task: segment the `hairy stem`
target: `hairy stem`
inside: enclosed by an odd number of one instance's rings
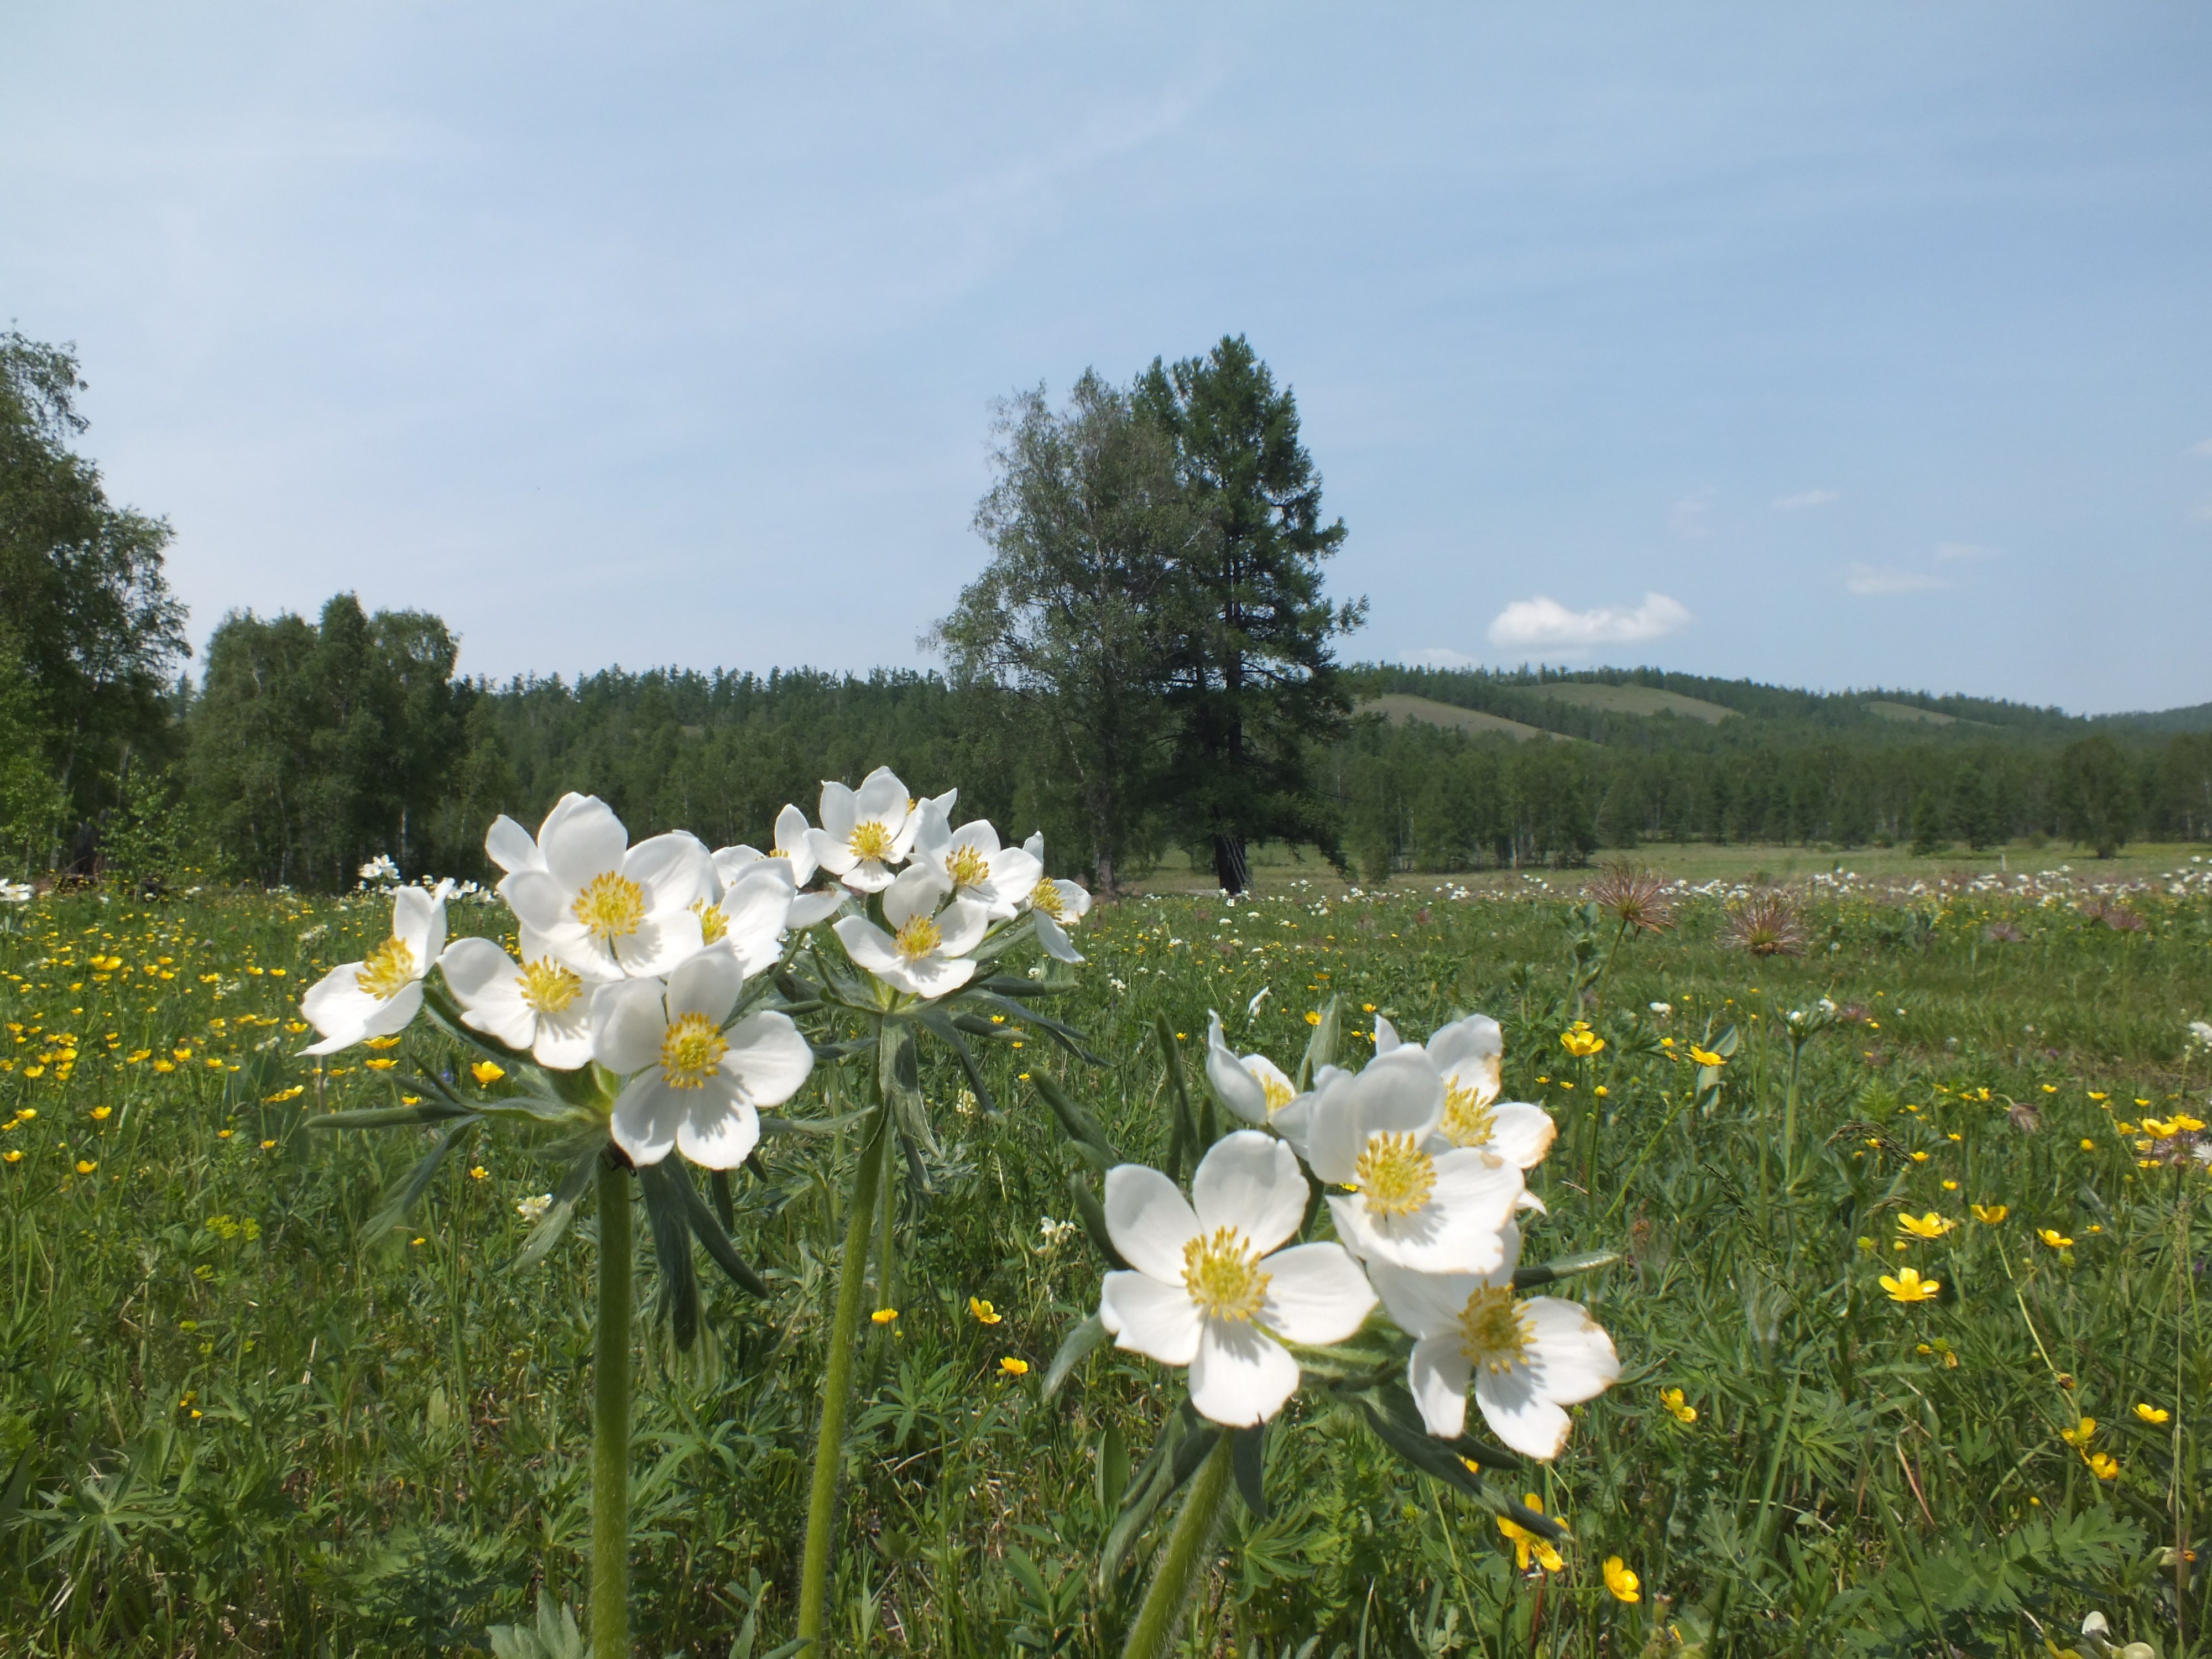
[[[889,1136],[889,1103],[877,1106],[862,1142],[847,1212],[847,1225],[823,1383],[823,1405],[811,1478],[800,1589],[798,1635],[814,1644],[809,1659],[821,1654],[832,1534],[842,1458],[842,1441],[851,1381],[854,1342],[868,1272],[869,1245],[876,1216],[876,1196]]]
[[[1229,1491],[1234,1433],[1224,1429],[1194,1477],[1173,1532],[1161,1553],[1159,1561],[1123,1650],[1123,1659],[1155,1659],[1164,1653],[1197,1583],[1206,1551]]]
[[[592,1486],[592,1560],[590,1617],[593,1659],[629,1659],[627,1567],[632,1287],[632,1220],[629,1169],[610,1160],[603,1162],[597,1182],[599,1244]]]

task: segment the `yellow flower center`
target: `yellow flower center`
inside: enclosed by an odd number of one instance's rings
[[[1462,1349],[1469,1363],[1495,1373],[1504,1371],[1521,1361],[1533,1334],[1532,1323],[1510,1286],[1480,1287],[1470,1295],[1460,1316]]]
[[[1353,1185],[1365,1195],[1369,1210],[1387,1216],[1406,1216],[1425,1206],[1436,1181],[1435,1161],[1418,1146],[1413,1134],[1381,1134],[1370,1137],[1355,1167]]]
[[[358,988],[380,1000],[390,1000],[416,978],[414,957],[409,946],[395,936],[388,939],[370,953],[355,975]]]
[[[1258,1253],[1241,1230],[1224,1226],[1210,1235],[1192,1239],[1184,1247],[1184,1287],[1203,1316],[1249,1323],[1261,1310],[1272,1276],[1260,1270]]]
[[[1456,1147],[1472,1147],[1487,1145],[1494,1136],[1494,1116],[1477,1090],[1454,1082],[1448,1085],[1445,1110],[1440,1124],[1441,1133]]]
[[[518,981],[524,1002],[539,1014],[553,1015],[562,1013],[575,1001],[581,991],[581,981],[574,972],[548,957],[526,963]]]
[[[595,939],[608,945],[638,933],[646,915],[646,897],[641,885],[614,872],[606,872],[596,877],[581,890],[571,908],[573,915]]]
[[[1267,1112],[1271,1117],[1289,1105],[1296,1097],[1291,1086],[1279,1077],[1262,1076],[1258,1079],[1261,1085]]]
[[[848,838],[848,848],[856,858],[866,860],[880,860],[890,856],[893,849],[893,837],[890,830],[882,821],[871,819],[856,824]]]
[[[725,937],[727,932],[727,919],[719,907],[712,907],[703,896],[695,901],[690,908],[700,918],[703,942],[710,945]]]
[[[941,930],[933,917],[918,915],[909,919],[898,931],[896,942],[902,955],[910,961],[920,959],[938,949],[942,942]]]
[[[673,1089],[699,1089],[717,1068],[729,1045],[714,1025],[705,1015],[696,1012],[684,1014],[671,1024],[662,1041],[660,1060],[664,1083]]]
[[[1030,902],[1033,908],[1059,921],[1066,921],[1066,905],[1056,883],[1050,878],[1041,879],[1033,890]]]
[[[989,879],[991,872],[988,858],[973,845],[963,845],[947,860],[947,873],[956,887],[979,887]]]

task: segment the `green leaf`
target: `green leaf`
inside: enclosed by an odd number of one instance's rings
[[[1540,1264],[1528,1264],[1515,1268],[1511,1281],[1514,1290],[1525,1290],[1549,1284],[1562,1279],[1610,1265],[1621,1258],[1619,1251],[1595,1251],[1559,1257]]]
[[[699,1291],[690,1245],[692,1236],[686,1208],[666,1158],[659,1164],[637,1166],[637,1174],[648,1218],[660,1283],[655,1314],[669,1322],[678,1350],[689,1352],[698,1334]]]
[[[1042,1382],[1042,1398],[1050,1401],[1076,1366],[1109,1339],[1109,1335],[1098,1316],[1093,1315],[1071,1329],[1051,1361]]]
[[[1264,1522],[1269,1516],[1264,1487],[1265,1441],[1267,1425],[1264,1423],[1233,1431],[1232,1459],[1234,1477],[1241,1499],[1255,1519]]]
[[[326,1113],[311,1115],[301,1121],[308,1129],[332,1130],[365,1130],[449,1121],[456,1118],[479,1116],[472,1109],[431,1102],[410,1106]]]
[[[1112,1267],[1121,1270],[1129,1267],[1113,1243],[1100,1200],[1092,1191],[1084,1173],[1078,1171],[1069,1174],[1068,1187],[1079,1218],[1092,1243]]]
[[[1163,1056],[1166,1076],[1172,1087],[1173,1102],[1170,1139],[1166,1171],[1170,1182],[1178,1179],[1186,1157],[1194,1164],[1199,1148],[1200,1127],[1193,1109],[1171,1023],[1164,1012],[1156,1015],[1154,1034]]]
[[[603,1147],[597,1146],[574,1158],[553,1193],[548,1208],[533,1226],[511,1267],[514,1271],[526,1271],[541,1262],[565,1235],[583,1194],[589,1189],[605,1154]]]
[[[453,1124],[394,1188],[362,1228],[361,1237],[365,1240],[376,1240],[405,1215],[427,1188],[448,1154],[482,1120],[473,1115]]]
[[[770,1286],[741,1258],[714,1208],[710,1208],[698,1192],[687,1169],[678,1164],[673,1174],[691,1231],[712,1259],[732,1280],[758,1299],[768,1300],[771,1295]],[[726,1171],[713,1172],[726,1188]]]
[[[1070,1097],[1052,1078],[1041,1071],[1032,1073],[1032,1088],[1045,1102],[1061,1128],[1088,1161],[1101,1174],[1121,1161],[1102,1126],[1091,1113]]]
[[[824,1136],[833,1135],[862,1122],[872,1114],[872,1107],[837,1116],[823,1119],[797,1119],[767,1114],[760,1115],[759,1124],[763,1137],[782,1135]]]

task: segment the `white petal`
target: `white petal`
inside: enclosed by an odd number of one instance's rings
[[[1042,862],[1044,848],[1044,839],[1041,830],[1033,833],[1023,842],[1023,850]]]
[[[872,859],[854,860],[848,856],[848,864],[839,878],[854,891],[866,894],[883,892],[891,885],[896,878],[895,872],[882,860]],[[823,862],[825,868],[834,867],[826,854]]]
[[[911,795],[906,785],[887,767],[878,767],[864,779],[855,799],[856,822],[878,822],[896,836],[908,827]],[[825,803],[824,821],[829,822]]]
[[[576,893],[598,875],[619,870],[628,843],[628,832],[606,804],[594,798],[584,798],[556,823],[550,818],[538,840],[547,871],[566,892]]]
[[[721,1062],[722,1070],[732,1077],[743,1097],[757,1106],[775,1106],[789,1099],[805,1082],[814,1063],[811,1048],[790,1018],[780,1012],[769,1011],[750,1016],[732,1027],[727,1034],[729,1047]]]
[[[1180,1286],[1184,1274],[1184,1247],[1200,1234],[1198,1220],[1190,1206],[1165,1175],[1146,1166],[1124,1164],[1109,1170],[1104,1181],[1103,1206],[1109,1233],[1117,1250],[1131,1267],[1165,1284]]]
[[[443,906],[421,888],[404,887],[394,894],[392,934],[410,950],[417,978],[426,972],[444,949],[445,921]]]
[[[1466,1395],[1474,1370],[1455,1331],[1418,1341],[1409,1360],[1407,1382],[1429,1433],[1440,1438],[1455,1438],[1465,1431]]]
[[[623,874],[645,889],[649,912],[684,908],[708,894],[713,868],[711,857],[702,842],[686,831],[673,831],[647,840],[629,849],[622,860]]]
[[[841,781],[823,781],[819,803],[820,834],[832,845],[842,848],[848,842],[854,829],[860,820],[859,804],[854,792]]]
[[[880,972],[879,976],[912,994],[930,1000],[947,996],[964,986],[973,975],[976,966],[971,960],[945,957],[935,952]]]
[[[1522,1170],[1532,1168],[1544,1158],[1558,1132],[1555,1121],[1539,1107],[1522,1103],[1505,1103],[1491,1108],[1493,1125],[1490,1146],[1502,1158]]]
[[[520,975],[520,966],[492,939],[471,937],[455,940],[441,956],[438,963],[449,989],[465,1009],[473,1008],[498,983],[512,984]]]
[[[1355,1261],[1338,1243],[1319,1243],[1291,1247],[1267,1258],[1264,1267],[1271,1278],[1261,1320],[1284,1340],[1304,1346],[1322,1346],[1346,1340],[1358,1330],[1376,1304],[1377,1297]]]
[[[837,914],[845,902],[846,894],[834,888],[822,891],[800,893],[793,902],[787,925],[790,929],[799,930],[811,927]]]
[[[709,856],[715,876],[726,889],[745,870],[759,863],[766,855],[748,844],[715,848]]]
[[[1498,1225],[1485,1226],[1480,1217],[1431,1204],[1407,1217],[1382,1216],[1369,1212],[1363,1195],[1330,1196],[1328,1202],[1339,1236],[1357,1255],[1370,1262],[1392,1262],[1419,1272],[1486,1273],[1495,1270],[1505,1257],[1504,1243]]]
[[[1249,1122],[1265,1127],[1269,1118],[1265,1090],[1257,1078],[1226,1045],[1218,1013],[1211,1014],[1205,1069],[1206,1080],[1219,1103],[1227,1109]]]
[[[1467,1087],[1486,1081],[1494,1097],[1503,1044],[1502,1032],[1497,1021],[1486,1015],[1474,1014],[1437,1030],[1425,1045],[1441,1071]]]
[[[688,908],[648,915],[634,933],[617,941],[616,957],[627,977],[665,976],[702,950],[704,942],[701,917]]]
[[[1463,1273],[1424,1273],[1378,1260],[1368,1264],[1368,1276],[1394,1322],[1409,1334],[1422,1340],[1457,1332],[1461,1316],[1473,1293],[1492,1281],[1490,1276]]]
[[[550,933],[574,923],[570,908],[571,898],[550,873],[543,870],[522,870],[503,879],[497,890],[523,925],[542,933]]]
[[[580,1001],[560,1016],[541,1017],[538,1023],[538,1033],[532,1054],[538,1064],[550,1070],[570,1071],[580,1067],[592,1059],[588,1006]]]
[[[806,852],[817,867],[841,877],[853,871],[859,861],[846,842],[823,829],[810,829],[806,833]]]
[[[903,960],[891,936],[862,916],[848,915],[833,923],[833,930],[854,963],[867,971],[881,975],[902,967]]]
[[[678,1091],[666,1086],[657,1068],[640,1073],[623,1091],[613,1106],[611,1120],[611,1137],[637,1165],[659,1163],[675,1146],[679,1131],[688,1116],[690,1091]]]
[[[1068,963],[1081,964],[1085,959],[1075,949],[1063,927],[1049,915],[1041,911],[1033,913],[1035,932],[1040,944],[1048,955]]]
[[[518,822],[503,814],[495,818],[486,835],[485,848],[488,857],[504,872],[511,873],[526,869],[543,869],[544,862],[534,838]]]
[[[677,1146],[690,1162],[708,1169],[730,1170],[741,1164],[757,1144],[760,1133],[757,1112],[727,1087],[717,1088],[711,1083],[696,1092],[690,1110],[677,1133]]]
[[[795,857],[805,844],[810,826],[804,812],[794,805],[787,804],[777,815],[773,850],[775,854],[789,858]],[[811,877],[812,870],[799,871],[794,865],[794,880],[802,884]]]
[[[1288,1351],[1248,1324],[1217,1319],[1205,1320],[1189,1374],[1190,1394],[1194,1407],[1210,1420],[1230,1426],[1249,1426],[1274,1417],[1297,1387],[1300,1370]]]
[[[656,1066],[668,1025],[662,1006],[662,988],[652,980],[631,980],[608,985],[596,994],[592,1010],[592,1049],[600,1064],[623,1076]]]
[[[1079,919],[1088,914],[1092,906],[1091,896],[1076,882],[1064,878],[1055,878],[1054,884],[1058,893],[1063,911],[1070,917]]]
[[[1474,1373],[1475,1396],[1481,1413],[1501,1442],[1522,1455],[1544,1461],[1555,1458],[1565,1446],[1571,1425],[1565,1410],[1540,1393],[1534,1374],[1526,1366],[1516,1364],[1500,1371],[1484,1368]]]
[[[362,1040],[368,1020],[383,1006],[379,1000],[360,988],[357,977],[365,963],[356,962],[337,965],[302,996],[301,1011],[323,1039],[301,1052],[316,1054],[332,1053]]]
[[[1525,1188],[1519,1166],[1483,1149],[1455,1149],[1435,1156],[1436,1182],[1431,1192],[1430,1205],[1474,1218],[1479,1226],[1502,1230],[1514,1213],[1515,1202]]]
[[[915,864],[899,874],[884,891],[883,906],[885,920],[894,930],[902,929],[915,916],[933,916],[940,902],[951,893],[951,884],[941,872],[926,864]]]
[[[689,1013],[700,1013],[718,1027],[729,1017],[743,986],[743,975],[733,952],[722,943],[697,951],[669,975],[665,1005],[671,1023]]]
[[[1241,1231],[1262,1255],[1293,1235],[1301,1221],[1311,1192],[1292,1151],[1279,1140],[1254,1130],[1238,1130],[1221,1138],[1206,1152],[1193,1178],[1191,1200],[1201,1233],[1227,1227]]]
[[[969,899],[955,898],[937,918],[941,937],[939,953],[951,958],[964,956],[981,942],[989,926],[989,915],[985,907]]]
[[[1188,1365],[1195,1356],[1203,1320],[1181,1285],[1164,1284],[1138,1271],[1114,1271],[1104,1275],[1099,1313],[1103,1325],[1116,1338],[1116,1346],[1141,1353],[1170,1365]]]
[[[1583,1305],[1559,1297],[1539,1297],[1525,1298],[1522,1304],[1532,1328],[1528,1359],[1544,1395],[1562,1404],[1574,1404],[1595,1397],[1619,1379],[1620,1362],[1610,1336],[1591,1319]]]
[[[1374,1021],[1373,1042],[1376,1053],[1379,1056],[1391,1052],[1401,1046],[1401,1040],[1389,1019],[1378,1014]]]

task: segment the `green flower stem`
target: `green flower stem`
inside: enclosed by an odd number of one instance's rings
[[[1206,1553],[1229,1492],[1234,1432],[1224,1429],[1195,1475],[1174,1529],[1164,1548],[1123,1650],[1123,1659],[1154,1659],[1165,1653],[1176,1627],[1195,1587]]]
[[[599,1242],[596,1342],[592,1506],[593,1545],[590,1614],[592,1659],[629,1659],[627,1571],[632,1301],[632,1218],[629,1168],[604,1160],[596,1184]]]
[[[876,1199],[889,1133],[890,1106],[886,1101],[876,1108],[862,1142],[847,1212],[847,1225],[824,1378],[822,1411],[812,1473],[802,1568],[798,1635],[814,1644],[810,1659],[821,1654],[831,1541],[842,1458],[842,1435],[851,1384],[854,1341],[868,1273],[869,1246],[876,1217]]]

